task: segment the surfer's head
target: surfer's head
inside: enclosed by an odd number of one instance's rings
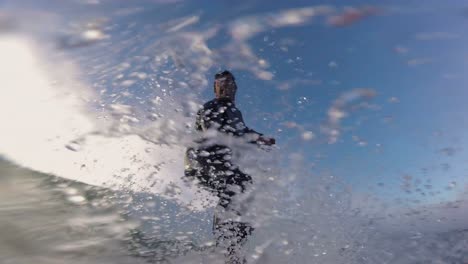
[[[235,95],[237,90],[237,86],[235,80],[235,79],[232,73],[226,70],[225,70],[215,74],[214,83],[214,92],[216,96],[216,98],[220,99],[224,98],[229,99],[233,101],[235,100]]]

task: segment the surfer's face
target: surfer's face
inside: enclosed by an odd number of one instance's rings
[[[228,98],[234,101],[237,88],[237,86],[233,77],[228,75],[229,76],[224,76],[219,78],[215,80],[215,93],[217,98]]]

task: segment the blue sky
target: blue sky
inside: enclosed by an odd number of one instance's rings
[[[276,73],[275,80],[288,80],[298,78],[308,78],[322,81],[317,85],[297,85],[286,91],[279,90],[272,82],[256,80],[247,74],[239,72],[239,104],[249,125],[279,138],[279,145],[286,149],[304,152],[317,166],[314,172],[329,171],[349,181],[356,189],[367,190],[370,185],[374,192],[383,193],[393,198],[405,192],[400,188],[404,175],[410,175],[414,194],[414,184],[421,181],[420,186],[432,185],[432,189],[421,187],[427,196],[407,195],[402,196],[432,202],[441,199],[453,199],[457,193],[445,189],[452,181],[456,181],[456,190],[461,191],[466,183],[466,165],[467,157],[463,150],[466,145],[465,131],[467,122],[466,111],[466,78],[463,73],[467,62],[466,35],[462,32],[468,22],[462,8],[454,3],[450,6],[426,2],[423,7],[403,5],[398,10],[394,1],[392,8],[382,4],[382,13],[342,28],[331,27],[319,22],[313,22],[309,25],[292,28],[287,27],[257,35],[250,42],[261,57],[267,59]],[[326,119],[326,111],[340,94],[354,88],[372,88],[378,93],[371,103],[376,105],[376,109],[357,111],[343,122],[353,130],[342,134],[338,143],[329,145],[321,139],[318,125]],[[293,121],[310,129],[319,137],[309,142],[300,141],[296,132],[280,126],[280,122]],[[285,52],[281,51],[278,44],[270,45],[274,41],[279,41],[284,38],[296,39],[299,43]],[[278,120],[262,120],[255,113],[260,112],[275,113],[281,112],[284,116]],[[360,148],[352,139],[353,134],[367,142],[366,146]],[[301,96],[309,99],[304,109],[300,109],[296,102]],[[439,150],[447,147],[457,149],[453,156],[448,156]],[[294,109],[287,113],[281,103],[283,97]],[[318,161],[313,157],[319,152],[327,158]],[[444,193],[433,197],[428,193],[439,191]],[[212,90],[207,90],[204,98],[209,98]],[[283,133],[273,132],[278,128],[283,129]],[[359,120],[366,118],[361,124],[355,125]],[[383,183],[386,188],[378,187],[378,183]],[[336,79],[340,84],[333,84]]]
[[[377,13],[344,27],[328,26],[324,17],[312,18],[310,22],[301,26],[273,28],[257,34],[247,40],[256,56],[268,62],[274,75],[272,80],[262,80],[245,70],[233,68],[239,84],[238,103],[249,126],[277,138],[279,146],[287,152],[299,152],[304,154],[314,174],[331,173],[348,181],[355,189],[373,192],[391,199],[401,196],[431,202],[441,199],[454,199],[457,191],[463,190],[467,178],[464,164],[468,158],[464,153],[466,120],[465,114],[467,110],[464,71],[467,61],[466,36],[464,32],[468,19],[463,13],[463,2],[449,6],[436,1],[421,3],[402,1],[398,3],[393,1],[389,4],[378,2]],[[180,8],[170,12],[185,14],[201,14],[200,23],[193,28],[203,30],[213,24],[226,24],[239,17],[260,16],[285,9],[316,6],[308,1],[279,2],[251,1],[232,6],[231,2],[205,2],[180,3]],[[343,131],[336,144],[328,144],[326,136],[320,132],[320,127],[327,119],[327,112],[338,96],[357,88],[368,88],[376,91],[376,96],[368,102],[371,109],[362,109],[351,112],[341,123]],[[421,187],[426,196],[406,194],[402,188],[404,175],[410,175],[411,189],[413,194],[417,183],[421,186],[435,186],[430,189]],[[216,36],[208,40],[208,46],[215,49],[232,41],[226,31],[221,30]],[[289,129],[282,124],[286,122],[295,122],[305,130],[313,132],[316,136],[313,140],[303,141],[297,128]],[[343,6],[338,1],[335,7],[341,14],[348,5],[358,9],[373,3],[359,1],[352,1]],[[209,85],[200,96],[207,100],[212,97],[211,76],[208,72]],[[457,149],[454,155],[449,157],[439,150],[447,147]],[[215,61],[213,73],[220,68],[229,67],[223,60]],[[453,181],[457,182],[455,191],[446,192],[445,188]],[[279,89],[280,84],[286,82],[293,84],[286,90]],[[366,146],[359,146],[354,136],[365,142]],[[443,191],[440,195],[430,196],[430,192]],[[317,4],[336,4],[331,2]]]
[[[179,81],[188,80],[186,76],[202,67],[200,54],[185,54],[184,39],[171,39],[175,34],[163,30],[170,27],[173,19],[196,17],[197,21],[181,30],[207,36],[210,30],[217,30],[214,35],[203,39],[210,50],[219,52],[235,40],[230,29],[236,20],[252,20],[265,28],[240,41],[249,47],[253,55],[245,59],[236,53],[216,57],[209,69],[200,71],[209,83],[193,91],[201,102],[212,98],[212,75],[221,68],[230,68],[237,77],[239,87],[238,104],[248,125],[259,131],[276,137],[278,144],[286,153],[295,152],[303,153],[313,174],[331,173],[349,182],[356,190],[373,192],[390,199],[400,196],[432,202],[442,199],[455,199],[458,192],[463,191],[467,182],[466,127],[468,106],[465,102],[467,78],[464,73],[468,59],[466,28],[468,21],[468,15],[463,1],[450,1],[450,5],[441,1],[373,1],[331,1],[241,1],[233,5],[231,1],[174,1],[169,4],[154,0],[128,1],[103,1],[97,6],[64,5],[56,1],[25,1],[24,6],[68,14],[71,21],[84,21],[103,18],[109,10],[126,11],[128,15],[116,12],[104,23],[104,31],[113,37],[97,45],[68,51],[78,58],[89,81],[95,84],[95,88],[119,92],[121,87],[113,86],[107,77],[116,77],[90,67],[97,64],[107,70],[122,62],[132,62],[129,70],[160,74],[165,70],[174,71],[170,76]],[[327,5],[333,9],[332,15],[339,16],[351,10],[362,12],[371,8],[368,14],[345,26],[334,26],[327,22],[331,15],[314,16],[304,24],[292,26],[267,26],[281,11],[318,5]],[[327,126],[328,112],[339,97],[359,88],[372,89],[377,94],[371,99],[360,99],[349,102],[343,109],[348,116],[340,120],[338,142],[328,144],[328,135],[323,133],[323,126]],[[161,48],[173,48],[172,59],[180,55],[186,67],[184,73],[176,72],[173,63],[169,62],[156,69],[147,62],[138,63],[136,56],[162,54]],[[148,81],[129,86],[128,90],[136,97],[147,98],[153,91],[153,84]],[[273,79],[259,78],[251,67],[258,67],[260,60],[267,64],[266,71],[273,73]],[[427,196],[414,195],[415,185],[434,187],[423,189]],[[412,195],[404,194],[405,174],[411,185]],[[301,133],[311,131],[316,136],[311,140],[302,140]],[[449,192],[444,189],[454,181],[457,187]],[[431,197],[428,192],[440,190],[444,193]],[[128,99],[136,105],[139,100]]]

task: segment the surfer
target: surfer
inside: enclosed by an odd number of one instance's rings
[[[245,263],[245,259],[240,256],[240,248],[254,229],[248,223],[237,220],[242,216],[232,203],[236,194],[244,192],[248,184],[252,184],[252,177],[241,170],[232,162],[232,150],[227,143],[230,139],[241,140],[250,143],[262,145],[275,145],[275,139],[264,136],[245,125],[241,112],[235,105],[235,99],[237,87],[233,74],[227,70],[215,74],[214,87],[215,98],[204,104],[197,114],[195,128],[204,135],[197,143],[196,147],[188,149],[186,153],[186,161],[185,176],[197,179],[200,184],[218,196],[219,203],[215,212],[213,224],[213,230],[216,240],[216,245],[226,247],[227,263]]]

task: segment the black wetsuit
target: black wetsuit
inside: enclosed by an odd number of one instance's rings
[[[205,140],[201,139],[196,148],[191,148],[187,150],[187,157],[186,176],[191,177],[196,177],[202,185],[219,197],[219,205],[226,211],[233,212],[240,216],[240,213],[231,208],[232,198],[239,192],[244,192],[247,185],[252,182],[251,176],[241,171],[236,165],[231,163],[232,151],[229,147],[219,144],[206,144]],[[203,108],[198,111],[196,122],[195,130],[202,132],[213,129],[230,136],[246,138],[251,143],[256,143],[255,139],[262,135],[246,126],[240,111],[230,99],[214,99],[204,104]],[[215,214],[213,229],[217,239],[217,243],[223,241],[228,243],[227,250],[231,259],[229,263],[243,263],[243,260],[236,259],[236,247],[244,243],[248,235],[250,235],[253,229],[248,223],[223,219]]]

